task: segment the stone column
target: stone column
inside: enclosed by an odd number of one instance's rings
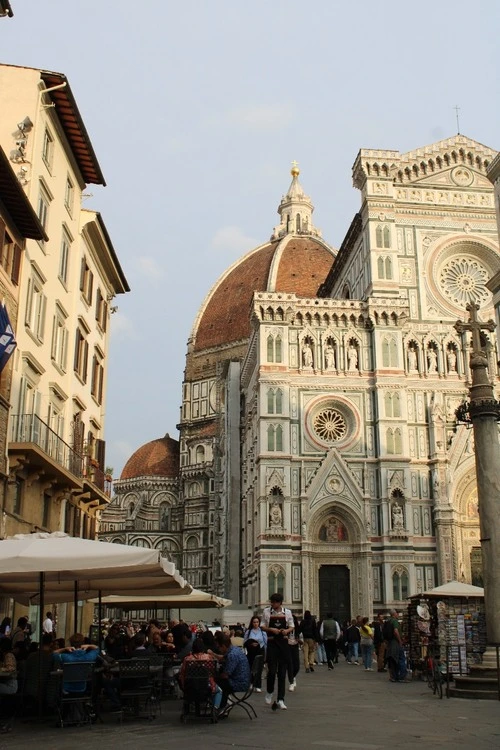
[[[495,330],[494,322],[481,323],[477,317],[478,306],[473,304],[466,306],[471,315],[468,325],[458,322],[455,327],[459,332],[471,331],[473,341],[470,362],[472,377],[468,415],[473,426],[475,446],[475,457],[479,510],[485,596],[485,609],[488,644],[500,644],[500,560],[498,553],[500,546],[500,448],[498,432],[498,422],[500,415],[500,403],[495,399],[493,387],[488,374],[488,360],[480,336],[481,329]],[[468,418],[462,406],[458,408],[456,417]]]

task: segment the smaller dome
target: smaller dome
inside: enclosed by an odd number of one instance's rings
[[[125,465],[120,476],[121,480],[131,479],[143,476],[159,476],[171,478],[177,478],[179,473],[179,441],[171,438],[167,433],[165,437],[157,439],[147,443],[134,452]]]

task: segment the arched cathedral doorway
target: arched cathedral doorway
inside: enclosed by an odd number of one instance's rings
[[[365,532],[358,516],[343,504],[331,502],[324,505],[310,521],[308,528],[307,540],[303,544],[303,562],[305,574],[305,587],[304,606],[323,618],[331,611],[338,622],[344,622],[359,613],[370,615],[372,608],[372,589],[371,548]]]

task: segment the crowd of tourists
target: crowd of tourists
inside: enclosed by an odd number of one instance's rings
[[[265,703],[275,710],[286,710],[285,693],[295,691],[302,657],[305,674],[313,673],[316,667],[324,666],[331,672],[342,656],[348,665],[363,666],[365,671],[387,672],[391,682],[405,682],[407,674],[400,624],[397,612],[393,610],[388,616],[377,615],[374,621],[360,615],[349,621],[340,623],[331,612],[319,620],[307,609],[300,618],[283,605],[283,597],[276,593],[271,596],[269,606],[264,608],[262,616],[254,615],[246,626],[239,624],[232,628],[210,628],[203,623],[188,623],[175,619],[164,625],[155,619],[140,624],[129,621],[106,621],[101,623],[101,644],[92,643],[80,633],[73,634],[67,643],[56,635],[56,625],[51,613],[47,611],[40,643],[33,642],[27,617],[21,617],[13,628],[9,617],[0,622],[0,696],[17,693],[22,679],[23,694],[38,698],[39,677],[49,685],[51,676],[65,663],[88,661],[103,663],[102,692],[112,709],[120,709],[120,686],[116,677],[106,673],[106,667],[125,659],[137,659],[159,654],[171,655],[170,663],[179,667],[170,673],[180,689],[185,688],[186,669],[190,661],[210,661],[218,666],[209,677],[213,700],[221,719],[228,715],[227,705],[232,693],[247,690],[252,679],[254,692],[261,694],[265,664]],[[51,689],[43,690],[45,702],[50,702]]]

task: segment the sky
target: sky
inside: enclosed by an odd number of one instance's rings
[[[198,310],[210,288],[225,269],[245,253],[269,239],[273,227],[278,223],[277,207],[290,182],[290,163],[296,159],[301,169],[300,181],[315,206],[314,222],[328,243],[338,248],[359,205],[359,192],[352,187],[351,168],[360,147],[408,151],[457,134],[455,105],[459,107],[460,132],[492,148],[500,149],[500,119],[498,35],[500,12],[499,0],[420,0],[419,4],[385,0],[308,0],[176,0],[108,0],[95,4],[63,0],[10,0],[15,17],[0,19],[0,62],[57,71],[66,74],[108,186],[88,186],[84,205],[101,213],[132,291],[115,299],[119,309],[112,315],[105,423],[106,463],[118,478],[127,459],[140,446],[167,433],[176,438],[187,340]]]

